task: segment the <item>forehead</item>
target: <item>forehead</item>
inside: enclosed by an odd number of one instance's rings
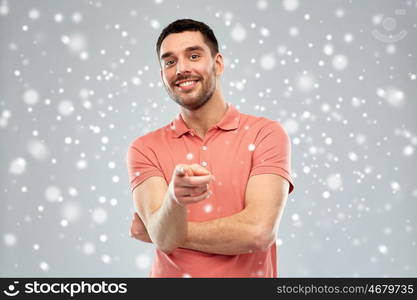
[[[185,31],[185,32],[169,34],[162,42],[160,50],[161,56],[165,53],[170,52],[174,54],[179,53],[183,51],[188,47],[195,46],[199,46],[208,51],[210,50],[206,44],[203,35],[198,31]]]

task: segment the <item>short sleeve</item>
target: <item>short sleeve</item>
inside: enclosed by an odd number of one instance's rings
[[[261,130],[255,141],[255,147],[253,151],[252,164],[252,168],[249,176],[268,173],[276,174],[286,178],[290,185],[289,190],[289,194],[293,191],[294,187],[291,175],[291,145],[289,137],[283,127],[277,122],[274,121],[266,125]]]
[[[159,167],[158,159],[154,151],[150,148],[139,138],[129,145],[126,158],[127,160],[127,166],[130,183],[131,191],[146,179],[152,176],[159,176],[164,177],[163,173]]]

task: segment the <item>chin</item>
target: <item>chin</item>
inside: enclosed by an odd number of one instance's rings
[[[183,107],[189,110],[196,110],[200,108],[206,104],[207,102],[208,101],[202,102],[198,99],[197,101],[196,99],[185,101],[181,99],[182,100],[178,100],[180,101],[176,103],[180,104]]]

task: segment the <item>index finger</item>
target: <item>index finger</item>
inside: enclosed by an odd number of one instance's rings
[[[211,175],[206,175],[202,176],[192,176],[182,177],[181,180],[180,185],[184,187],[191,187],[195,186],[208,184],[212,179],[214,177]]]

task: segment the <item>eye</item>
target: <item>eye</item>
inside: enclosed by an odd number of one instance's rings
[[[197,54],[192,54],[191,57],[192,59],[196,59],[197,58],[201,56]]]
[[[169,65],[173,64],[174,60],[169,60],[165,62],[165,66],[169,66]]]

